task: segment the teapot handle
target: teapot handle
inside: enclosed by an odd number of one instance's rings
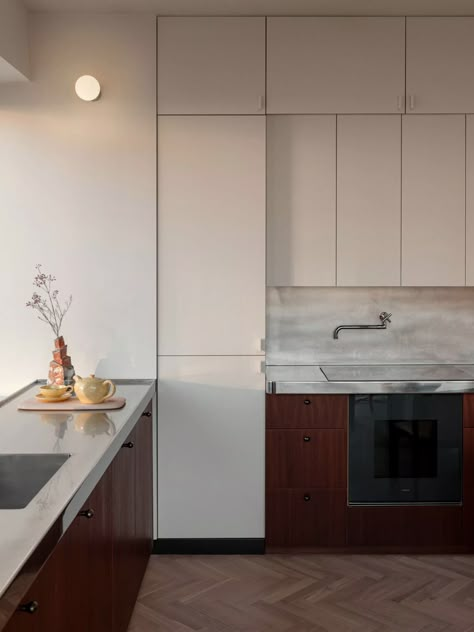
[[[116,387],[114,383],[113,382],[109,380],[105,380],[104,383],[109,385],[109,392],[103,401],[107,401],[109,399],[114,395],[116,391]]]

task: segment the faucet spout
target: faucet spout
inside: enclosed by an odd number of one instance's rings
[[[374,329],[376,330],[387,329],[387,323],[391,323],[391,318],[392,314],[384,311],[379,314],[379,318],[382,324],[378,325],[341,325],[335,328],[333,334],[333,339],[338,339],[340,331],[345,330],[365,330]]]

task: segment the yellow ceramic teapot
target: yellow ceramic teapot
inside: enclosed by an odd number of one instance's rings
[[[116,393],[116,386],[109,380],[104,380],[96,377],[92,374],[87,378],[83,378],[77,375],[74,376],[75,385],[74,386],[74,390],[80,402],[86,404],[100,404],[111,398]]]

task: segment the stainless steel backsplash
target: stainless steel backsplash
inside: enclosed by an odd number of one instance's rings
[[[267,365],[341,364],[456,363],[474,363],[474,288],[425,287],[421,288],[369,288],[267,287],[267,336],[266,347]],[[381,311],[393,312],[392,321],[386,330],[355,330],[341,331],[338,340],[333,339],[333,329],[342,324],[380,324],[379,315]]]

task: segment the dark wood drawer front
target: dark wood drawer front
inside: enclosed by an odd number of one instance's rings
[[[463,400],[463,415],[464,427],[468,427],[473,428],[474,426],[474,394],[465,394]]]
[[[348,397],[344,395],[267,395],[266,402],[266,424],[268,429],[275,428],[346,428],[348,412]]]
[[[303,430],[266,430],[266,485],[268,489],[283,488],[300,488],[304,487],[319,488],[346,488],[346,434],[344,430],[317,430],[312,428]]]
[[[266,505],[267,524],[266,531],[266,545],[270,547],[311,547],[344,546],[346,542],[345,514],[346,510],[346,492],[342,490],[329,490],[300,489],[296,490],[277,490],[267,492]]]
[[[415,547],[419,549],[426,547],[460,545],[463,541],[463,507],[444,507],[440,506],[426,507],[348,507],[348,545],[372,547],[385,546]]]

